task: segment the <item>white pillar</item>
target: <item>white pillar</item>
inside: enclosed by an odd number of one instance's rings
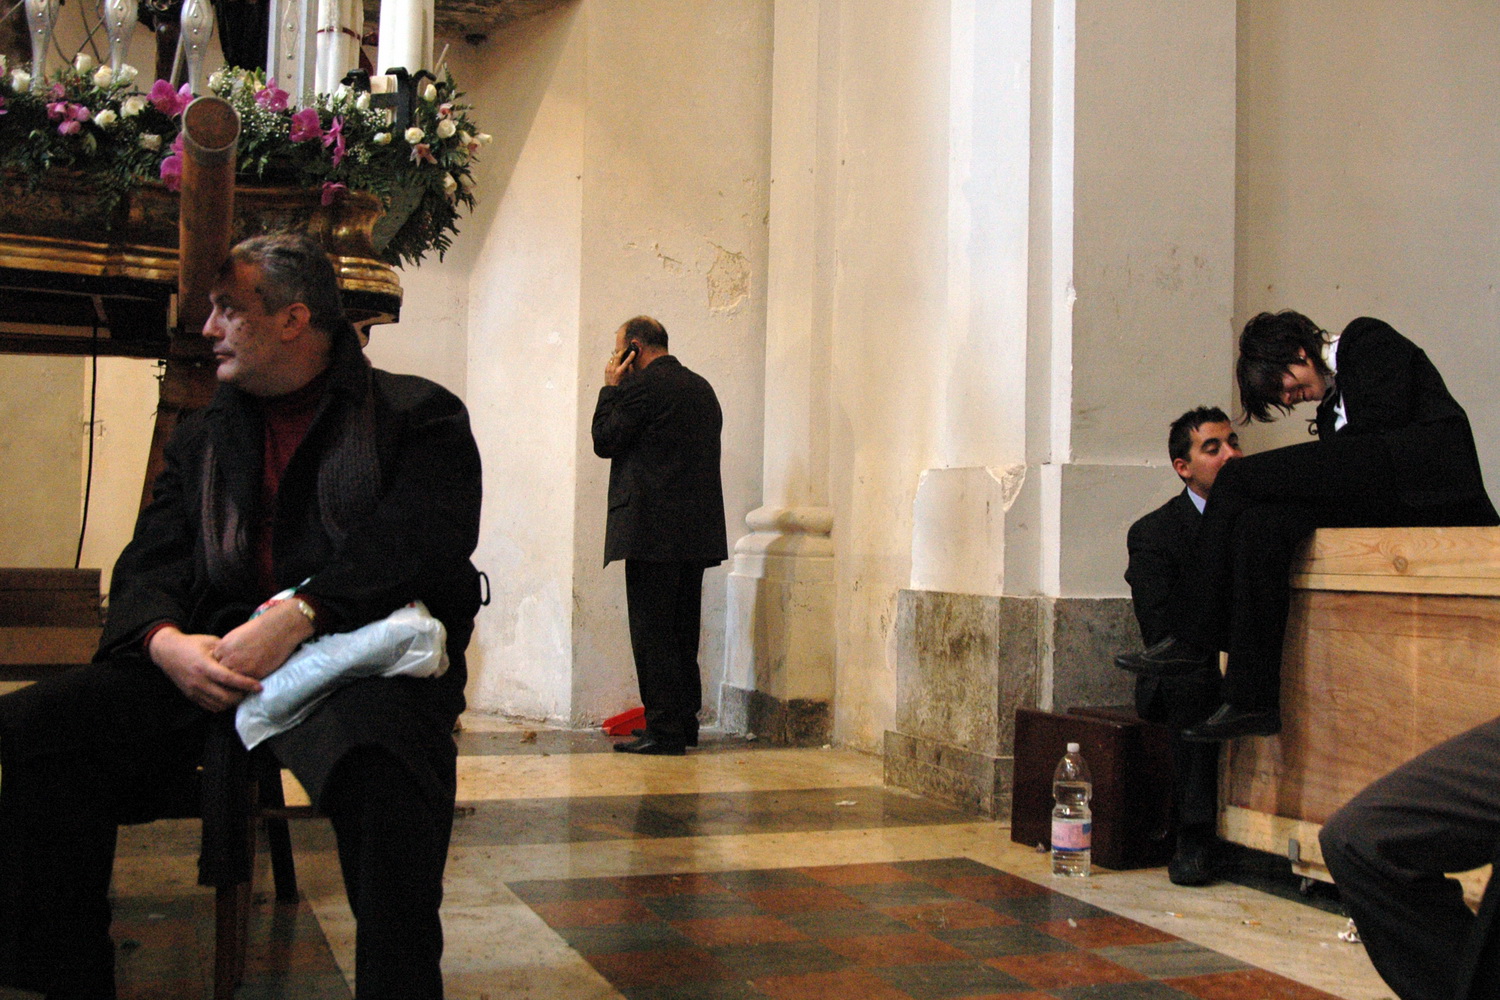
[[[823,743],[830,737],[834,688],[834,579],[833,514],[828,502],[829,415],[826,391],[830,362],[828,291],[828,142],[823,94],[827,63],[825,45],[836,27],[828,6],[817,0],[776,0],[772,80],[771,176],[766,338],[763,505],[745,519],[751,532],[737,540],[727,586],[726,665],[720,705],[725,724],[778,742]]]

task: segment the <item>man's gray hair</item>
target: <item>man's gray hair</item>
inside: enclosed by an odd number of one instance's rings
[[[300,302],[309,308],[311,325],[332,337],[353,329],[345,314],[335,272],[331,260],[320,245],[305,235],[294,233],[277,233],[248,238],[233,247],[224,268],[226,274],[234,263],[257,266],[262,271],[257,290],[266,313],[275,312],[293,303]]]

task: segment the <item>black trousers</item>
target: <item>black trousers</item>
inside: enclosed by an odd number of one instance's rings
[[[179,793],[201,758],[209,716],[171,704],[182,699],[160,673],[95,665],[45,680],[0,699],[0,983],[47,994],[53,1000],[109,1000],[116,995],[108,897],[118,825],[183,814],[197,799]],[[325,792],[356,923],[357,996],[362,1000],[441,999],[440,968],[442,941],[438,912],[453,807],[436,810],[404,767],[385,751],[361,749],[344,756]]]
[[[1500,878],[1491,878],[1478,918],[1465,905],[1459,883],[1444,876],[1500,860],[1500,719],[1493,720],[1431,749],[1367,787],[1327,821],[1320,838],[1324,858],[1355,921],[1375,968],[1402,1000],[1495,1000],[1500,997],[1500,948],[1495,939],[1495,912],[1500,906]]]
[[[1400,484],[1384,443],[1377,437],[1355,435],[1302,444],[1255,454],[1227,463],[1218,474],[1199,528],[1180,620],[1173,632],[1206,648],[1228,651],[1223,700],[1243,709],[1273,709],[1278,705],[1281,656],[1290,597],[1289,569],[1301,543],[1318,527],[1445,525],[1467,523],[1468,509],[1439,505],[1413,507],[1400,501]]]
[[[1139,676],[1136,685],[1136,709],[1141,718],[1168,726],[1179,731],[1201,722],[1216,709],[1220,702],[1221,678],[1216,665],[1184,676],[1162,677]],[[1196,828],[1195,832],[1214,829],[1217,819],[1217,792],[1220,743],[1189,742],[1174,736],[1173,804],[1179,829]]]
[[[694,562],[654,562],[626,559],[626,587],[630,635],[640,694],[645,711],[646,730],[653,736],[666,741],[682,741],[696,737],[698,725],[697,714],[702,704],[701,680],[697,658],[700,630],[703,564]]]

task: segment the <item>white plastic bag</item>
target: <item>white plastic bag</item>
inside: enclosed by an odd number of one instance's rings
[[[302,722],[323,699],[340,687],[356,679],[372,676],[438,677],[448,669],[445,627],[418,601],[374,622],[350,632],[325,635],[302,646],[277,670],[262,681],[263,691],[247,696],[236,709],[236,728],[247,749]]]

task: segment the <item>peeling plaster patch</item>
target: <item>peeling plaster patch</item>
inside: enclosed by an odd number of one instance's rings
[[[738,308],[750,295],[751,276],[748,261],[744,255],[715,245],[716,256],[707,276],[709,307],[712,312],[727,312]]]
[[[999,484],[1001,490],[1002,508],[1007,512],[1011,509],[1021,490],[1024,485],[1026,477],[1026,466],[1021,464],[998,467],[987,467],[988,474]]]
[[[681,275],[686,273],[687,269],[680,260],[667,255],[660,250],[659,245],[653,247],[659,260],[662,262],[663,269],[672,273]]]

